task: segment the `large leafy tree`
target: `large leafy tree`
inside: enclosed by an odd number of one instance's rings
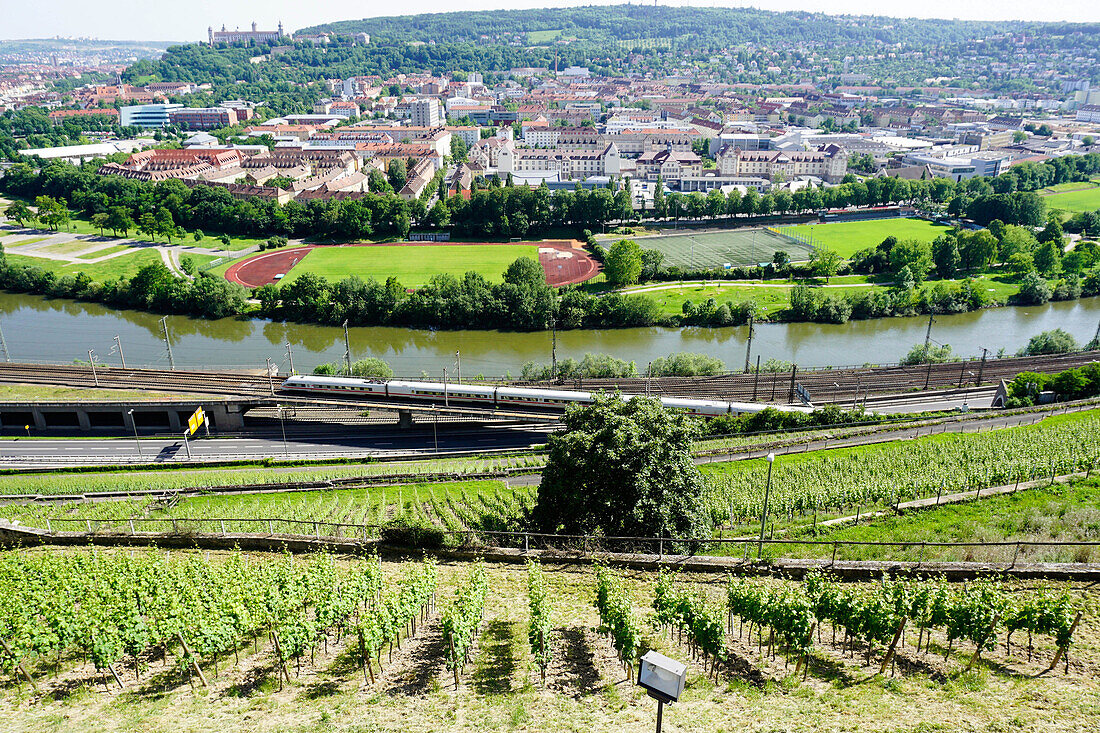
[[[696,424],[686,415],[668,412],[654,399],[637,397],[625,402],[619,395],[598,395],[592,405],[572,408],[564,415],[565,430],[549,438],[549,456],[532,519],[541,531],[629,536],[699,537],[707,535],[713,526],[705,501],[705,481],[691,458],[692,439],[697,435]]]
[[[609,283],[616,287],[629,285],[637,282],[643,268],[644,261],[642,248],[634,241],[623,239],[612,245],[605,258],[604,271]]]

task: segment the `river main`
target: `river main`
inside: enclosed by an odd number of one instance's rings
[[[11,360],[62,363],[86,359],[91,348],[101,363],[119,364],[119,354],[111,352],[116,334],[120,338],[128,366],[169,366],[160,317],[149,313],[111,310],[96,304],[0,292],[0,323]],[[176,367],[261,368],[268,358],[288,372],[287,345],[289,341],[297,371],[310,371],[318,362],[341,362],[345,348],[342,328],[255,320],[226,319],[211,321],[170,315],[166,320]],[[518,374],[524,361],[550,361],[551,334],[486,331],[431,331],[365,326],[349,330],[352,360],[374,355],[390,363],[398,375],[415,377],[425,372],[437,379],[445,366],[453,376],[456,351],[461,353],[462,376]],[[751,357],[782,359],[805,367],[896,363],[915,343],[923,343],[928,317],[852,321],[842,325],[810,324],[757,324]],[[931,336],[936,343],[950,344],[958,355],[979,355],[982,347],[1014,353],[1035,333],[1061,327],[1084,343],[1094,337],[1100,317],[1100,297],[1031,307],[1005,307],[964,314],[936,317]],[[680,351],[705,353],[722,359],[730,369],[741,369],[745,361],[747,326],[723,328],[652,328],[562,331],[557,336],[557,358],[580,358],[586,353],[605,353],[637,362],[641,371],[652,359]]]

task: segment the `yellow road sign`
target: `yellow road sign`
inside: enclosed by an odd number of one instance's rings
[[[188,434],[193,434],[205,423],[205,414],[202,408],[200,406],[188,420]]]

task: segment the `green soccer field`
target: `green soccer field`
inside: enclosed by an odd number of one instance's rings
[[[899,218],[791,226],[778,228],[782,233],[799,238],[815,246],[834,250],[846,258],[862,249],[875,247],[891,234],[899,239],[916,239],[930,242],[941,234],[947,232],[949,228],[921,219]]]
[[[1049,209],[1059,209],[1074,212],[1094,211],[1100,209],[1100,186],[1094,184],[1091,188],[1080,189],[1088,184],[1079,183],[1075,185],[1081,190],[1071,191],[1056,194],[1043,197]]]
[[[373,278],[383,283],[389,276],[395,276],[401,284],[407,287],[418,287],[427,283],[433,275],[448,273],[460,277],[469,271],[478,272],[492,282],[500,282],[507,266],[520,257],[538,258],[537,247],[532,245],[414,245],[410,246],[368,246],[320,247],[312,249],[282,280],[285,285],[308,271],[323,276],[334,283],[353,274],[364,279]]]
[[[765,229],[741,229],[690,234],[684,233],[637,238],[637,242],[642,248],[660,251],[665,255],[665,266],[677,266],[690,269],[719,268],[728,263],[734,266],[748,266],[771,261],[776,250],[787,251],[794,262],[809,259],[810,248],[794,240],[779,236]]]

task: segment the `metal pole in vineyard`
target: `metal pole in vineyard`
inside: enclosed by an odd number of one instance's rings
[[[768,473],[765,496],[762,514],[760,534],[758,548],[758,560],[761,557],[767,518],[770,495],[770,490],[772,482],[772,473],[775,457],[775,453],[769,453],[766,457],[768,464]]]

